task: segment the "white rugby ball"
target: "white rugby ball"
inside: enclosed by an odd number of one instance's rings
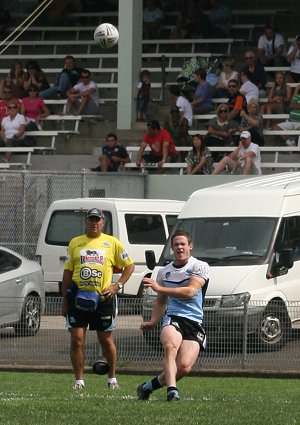
[[[118,43],[119,37],[119,33],[116,27],[111,24],[107,23],[102,23],[95,29],[94,34],[94,39],[97,44],[101,47],[106,49],[110,48],[114,46]]]

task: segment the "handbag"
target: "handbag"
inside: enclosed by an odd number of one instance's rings
[[[75,297],[75,305],[77,309],[82,311],[89,312],[94,312],[97,310],[99,299],[100,298],[98,293],[97,292],[89,291],[78,289],[77,293]]]

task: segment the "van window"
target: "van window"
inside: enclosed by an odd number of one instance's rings
[[[177,220],[178,215],[166,215],[166,220],[168,228],[168,233],[170,234]]]
[[[280,253],[284,248],[292,248],[294,251],[294,260],[300,260],[300,216],[294,216],[292,217],[287,217],[282,220],[275,244],[274,249],[276,253]]]
[[[127,229],[128,237],[128,241],[132,244],[152,244],[154,245],[165,244],[166,239],[166,235],[162,216],[159,214],[125,214],[125,220]]]
[[[83,234],[85,231],[85,217],[86,211],[62,210],[58,210],[53,213],[50,219],[49,224],[46,235],[45,242],[50,245],[68,246],[71,239],[76,236]],[[112,234],[112,224],[111,213],[107,211],[104,211],[105,217],[105,224],[103,230],[104,233]]]

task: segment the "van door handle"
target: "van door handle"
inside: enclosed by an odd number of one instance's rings
[[[22,282],[22,278],[16,278],[15,282],[16,280],[16,284],[21,284]]]
[[[66,261],[67,257],[68,256],[60,256],[59,259],[61,261]]]

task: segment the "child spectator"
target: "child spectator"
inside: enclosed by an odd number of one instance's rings
[[[142,121],[146,121],[146,114],[148,107],[148,106],[150,99],[150,90],[151,86],[150,79],[150,72],[147,70],[143,70],[140,74],[140,80],[137,86],[137,95],[136,93],[137,101],[137,121],[142,122]]]

